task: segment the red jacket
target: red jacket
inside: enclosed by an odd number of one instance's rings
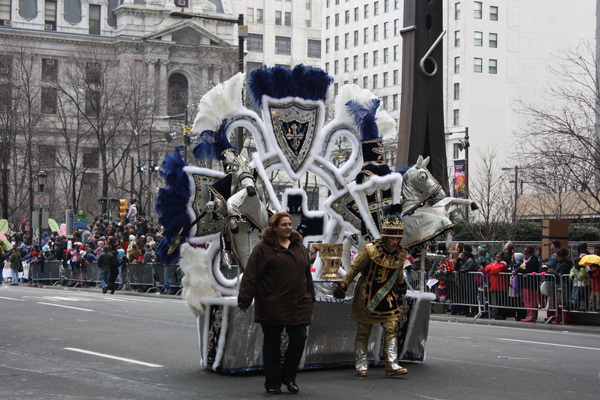
[[[498,275],[502,272],[505,272],[507,268],[506,264],[502,262],[498,263],[490,264],[485,267],[484,272],[489,276],[489,280],[490,290],[495,291],[507,291],[507,287],[509,278],[508,275]]]

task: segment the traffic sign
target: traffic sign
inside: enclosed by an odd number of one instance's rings
[[[34,207],[37,208],[49,208],[49,195],[42,192],[35,192],[34,195]]]

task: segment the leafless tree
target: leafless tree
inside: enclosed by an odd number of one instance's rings
[[[598,189],[598,173],[600,169],[600,145],[597,128],[600,108],[600,94],[594,47],[591,43],[581,42],[577,47],[560,52],[556,57],[556,63],[549,68],[556,77],[557,84],[547,89],[544,100],[544,106],[520,102],[517,110],[527,117],[527,127],[516,134],[523,149],[518,156],[517,162],[524,174],[523,178],[539,192],[561,194],[576,193],[580,201],[586,204],[593,213],[600,213],[600,193]],[[555,218],[563,218],[570,213],[563,205],[555,206],[552,213]]]

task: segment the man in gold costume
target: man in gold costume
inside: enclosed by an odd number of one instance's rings
[[[407,374],[408,370],[397,364],[398,350],[398,339],[399,323],[398,319],[401,313],[399,305],[400,299],[406,292],[407,287],[404,279],[403,268],[408,252],[406,246],[400,244],[403,233],[403,225],[399,205],[392,205],[386,212],[380,238],[366,244],[357,255],[344,279],[334,289],[334,298],[343,299],[348,286],[359,273],[361,274],[354,293],[351,315],[351,319],[357,323],[357,331],[355,343],[355,364],[358,376],[363,377],[367,376],[368,366],[367,352],[369,339],[373,325],[378,323],[382,324],[384,332],[385,376],[397,376]]]

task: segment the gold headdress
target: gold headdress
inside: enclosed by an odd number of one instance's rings
[[[382,228],[381,235],[385,237],[403,237],[404,229],[404,225],[402,221],[402,209],[400,204],[393,204],[386,210]]]

